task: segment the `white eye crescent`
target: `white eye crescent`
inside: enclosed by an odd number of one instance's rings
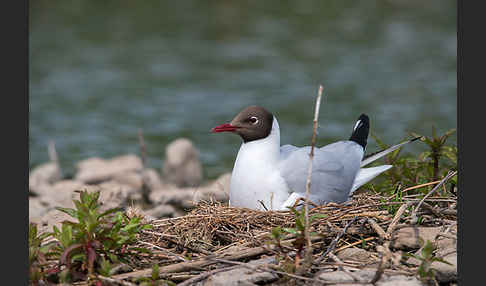
[[[254,116],[250,117],[249,121],[253,124],[257,124],[258,122],[258,118]]]

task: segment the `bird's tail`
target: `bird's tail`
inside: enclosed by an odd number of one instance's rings
[[[361,168],[355,178],[350,194],[351,194],[358,188],[392,167],[392,165],[383,165],[375,167],[367,168],[362,168],[365,166],[378,159],[383,157],[393,151],[407,144],[416,141],[422,137],[416,137],[378,152],[374,154],[368,156],[362,161],[360,166]]]
[[[380,165],[382,166],[366,168],[361,168],[356,176],[351,189],[350,194],[350,195],[357,189],[366,183],[370,181],[380,174],[384,172],[392,167],[392,165]]]
[[[359,118],[356,123],[350,138],[349,140],[357,143],[363,147],[363,149],[365,148],[367,144],[367,140],[369,132],[370,125],[369,122],[369,117],[365,114],[361,114]]]
[[[390,147],[384,150],[378,152],[374,154],[368,156],[363,160],[362,161],[360,166],[363,167],[376,160],[403,146],[407,144],[415,141],[421,138],[421,136],[419,136],[396,145]]]

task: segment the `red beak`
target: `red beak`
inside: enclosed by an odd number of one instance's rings
[[[224,132],[233,132],[238,128],[228,123],[224,123],[226,124],[222,124],[211,129],[212,134],[213,133]]]

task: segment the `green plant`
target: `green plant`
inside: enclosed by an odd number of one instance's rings
[[[33,223],[29,223],[29,236],[28,240],[29,246],[29,281],[33,284],[45,279],[46,275],[47,257],[49,250],[53,243],[42,245],[43,241],[51,234],[47,232],[40,234],[38,233],[37,224]]]
[[[394,166],[382,176],[365,185],[364,188],[368,188],[374,190],[380,194],[388,196],[395,195],[394,199],[400,201],[399,192],[396,187],[400,185],[404,188],[431,182],[444,175],[449,171],[457,168],[457,147],[453,145],[445,145],[447,139],[455,132],[455,128],[450,130],[440,137],[436,135],[435,129],[433,129],[433,133],[431,137],[424,136],[411,132],[412,136],[421,137],[420,142],[424,142],[428,146],[429,150],[422,152],[419,156],[415,157],[409,155],[405,156],[400,153],[401,148],[394,151],[384,157],[385,164],[390,164]],[[384,149],[390,147],[372,133],[371,137],[376,141],[379,148]],[[422,192],[426,193],[430,187],[417,189],[412,192],[406,194],[418,193]],[[388,207],[392,214],[396,211],[396,207]],[[380,165],[384,163],[374,162],[371,166]],[[448,160],[441,160],[446,157]],[[452,179],[450,183],[454,183]]]
[[[173,286],[177,285],[174,282],[162,279],[160,279],[159,274],[159,267],[157,263],[152,266],[152,270],[151,277],[142,277],[135,279],[139,284],[141,286],[155,286],[166,285]]]
[[[295,222],[295,227],[291,228],[285,228],[278,226],[273,228],[271,232],[271,237],[273,238],[274,242],[273,242],[277,247],[285,256],[283,266],[283,271],[288,272],[295,272],[298,262],[302,257],[302,252],[306,244],[305,231],[306,233],[305,215],[305,211],[303,207],[300,211],[293,207],[289,207],[290,211],[294,214]],[[295,235],[295,239],[291,242],[296,252],[296,259],[292,262],[286,254],[287,252],[282,245],[281,241],[285,239],[288,234]],[[315,218],[325,218],[326,216],[322,214],[315,214],[309,217],[309,225]],[[310,236],[314,236],[318,234],[314,232],[310,232]]]
[[[442,157],[446,157],[450,159],[455,166],[457,163],[457,147],[451,146],[444,146],[447,140],[457,129],[451,129],[446,132],[441,136],[438,136],[435,127],[432,127],[432,136],[430,137],[419,135],[413,132],[412,135],[417,136],[422,136],[420,140],[425,143],[426,143],[430,150],[424,152],[418,157],[424,161],[429,161],[432,166],[433,174],[433,181],[437,180],[439,177],[439,162]]]
[[[408,253],[404,253],[404,257],[413,257],[417,259],[421,262],[417,270],[417,274],[423,279],[429,279],[434,278],[434,269],[431,268],[431,264],[436,261],[444,263],[449,265],[453,265],[446,261],[441,258],[435,256],[434,252],[436,248],[431,241],[427,240],[424,244],[420,252],[421,256],[417,255]]]
[[[89,276],[95,274],[101,274],[108,277],[111,273],[112,263],[127,262],[127,258],[132,254],[148,250],[141,248],[137,248],[130,246],[137,241],[137,236],[140,231],[152,227],[141,223],[141,218],[136,216],[129,219],[119,208],[114,208],[101,212],[99,200],[100,191],[90,193],[86,191],[79,191],[80,200],[73,200],[75,208],[55,208],[76,219],[78,222],[64,221],[60,229],[54,226],[52,235],[59,241],[51,250],[60,259],[55,271],[61,281],[67,282],[85,279]],[[65,269],[61,271],[62,265],[66,265]]]

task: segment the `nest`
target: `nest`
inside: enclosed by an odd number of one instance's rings
[[[159,258],[166,257],[165,264],[173,263],[176,259],[182,261],[182,255],[189,255],[193,258],[258,247],[266,247],[276,241],[271,234],[273,228],[277,227],[286,228],[295,228],[296,220],[294,213],[287,211],[261,211],[242,208],[230,207],[219,202],[211,202],[205,201],[199,203],[194,209],[185,216],[151,221],[153,228],[143,233],[140,242],[144,247],[148,247],[160,254]],[[338,236],[342,236],[335,246],[337,250],[357,245],[365,241],[377,241],[393,223],[395,229],[408,225],[407,219],[401,219],[403,212],[407,212],[416,200],[400,201],[395,201],[391,198],[363,195],[356,195],[352,200],[344,204],[329,204],[309,209],[309,216],[319,215],[310,223],[310,230],[322,246],[321,252]],[[421,226],[442,225],[441,220],[456,220],[455,214],[447,213],[438,214],[439,210],[433,211],[425,209],[420,215],[430,215],[430,219],[423,221]],[[400,206],[404,206],[402,212],[398,218],[390,212],[393,208],[395,213]],[[284,239],[291,240],[297,236],[288,233]],[[436,201],[441,204],[441,199],[431,198],[427,201]],[[427,203],[423,205],[430,207]]]

